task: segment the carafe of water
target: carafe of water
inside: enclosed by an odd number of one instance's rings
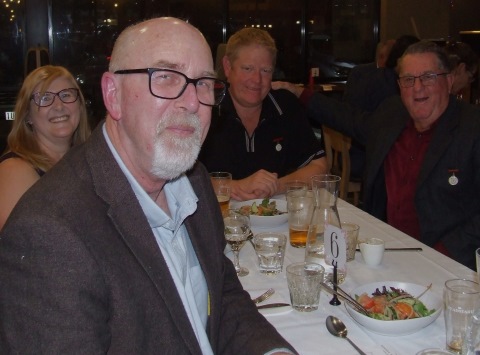
[[[337,208],[337,201],[340,177],[333,175],[317,175],[312,178],[312,190],[314,195],[315,203],[314,211],[312,217],[307,236],[306,251],[305,260],[318,263],[323,265],[328,264],[328,260],[325,260],[324,232],[326,223],[337,227],[341,228],[340,220]]]

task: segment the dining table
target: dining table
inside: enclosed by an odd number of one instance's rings
[[[435,348],[446,349],[445,321],[442,313],[435,321],[426,327],[412,334],[400,336],[387,336],[374,333],[361,326],[347,312],[344,300],[337,306],[330,304],[331,294],[322,289],[318,309],[310,312],[302,312],[294,310],[290,307],[262,311],[265,317],[290,344],[302,355],[317,354],[358,354],[345,338],[336,337],[329,333],[326,327],[326,318],[330,315],[337,317],[347,326],[349,339],[367,354],[397,355],[414,354],[426,348]],[[377,266],[366,266],[360,252],[356,252],[355,259],[346,263],[347,267],[347,275],[345,281],[339,286],[349,294],[353,289],[365,284],[384,281],[386,285],[391,281],[411,283],[427,286],[432,283],[431,291],[442,297],[445,282],[450,279],[461,278],[476,280],[478,275],[474,271],[343,200],[338,199],[337,206],[341,222],[351,222],[360,225],[359,240],[372,237],[383,239],[385,243],[385,248],[421,248],[421,251],[385,251],[381,264]],[[242,285],[252,298],[259,295],[269,288],[273,288],[276,292],[264,303],[291,303],[286,276],[286,266],[292,263],[304,261],[305,249],[292,247],[287,242],[283,271],[275,275],[268,275],[259,273],[255,252],[252,244],[247,242],[240,252],[240,264],[250,270],[248,275],[240,278]],[[259,227],[252,225],[251,229],[254,234],[267,231],[282,232],[288,237],[288,222],[270,227]],[[231,257],[232,253],[225,252]]]

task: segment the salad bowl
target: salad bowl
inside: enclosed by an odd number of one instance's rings
[[[268,228],[277,227],[287,222],[288,221],[287,204],[286,200],[278,199],[269,199],[269,202],[275,202],[278,213],[274,215],[268,216],[264,216],[250,213],[250,221],[252,226],[264,228]],[[237,210],[245,206],[249,206],[252,207],[253,205],[258,206],[262,204],[263,199],[252,199],[254,200],[241,201],[237,201],[231,200],[230,204],[230,208]]]
[[[429,315],[413,319],[387,320],[374,319],[359,312],[347,303],[345,305],[347,311],[356,322],[370,331],[377,334],[391,336],[401,336],[414,333],[426,327],[436,320],[441,313],[443,305],[442,298],[430,289],[423,293],[427,288],[427,286],[410,283],[394,281],[381,281],[360,286],[350,292],[350,295],[354,298],[365,293],[370,296],[377,289],[382,290],[385,285],[388,290],[392,287],[403,290],[407,292],[414,297],[422,296],[418,299],[426,306],[428,310],[434,311]]]

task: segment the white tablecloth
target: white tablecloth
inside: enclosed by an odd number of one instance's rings
[[[326,329],[325,320],[328,315],[333,315],[341,319],[348,327],[348,337],[358,345],[366,354],[414,354],[418,351],[427,348],[445,348],[445,330],[443,312],[433,324],[414,334],[397,337],[382,336],[372,333],[358,325],[348,314],[343,303],[339,306],[330,306],[331,295],[322,291],[319,309],[313,312],[305,313],[292,310],[281,313],[266,315],[266,317],[275,327],[302,355],[315,354],[356,354],[356,352],[346,340],[332,336]],[[378,281],[400,281],[425,285],[433,283],[432,290],[441,297],[445,281],[452,278],[463,278],[476,279],[476,273],[462,265],[386,224],[344,201],[339,200],[338,207],[341,220],[360,224],[359,238],[375,237],[383,239],[386,247],[423,247],[423,252],[385,252],[382,264],[377,267],[370,267],[364,264],[361,254],[357,251],[355,260],[347,263],[347,277],[341,288],[348,292],[363,284]],[[254,250],[251,244],[247,243],[240,252],[240,264],[250,269],[250,274],[240,279],[245,288],[254,298],[271,286],[276,290],[275,294],[265,303],[282,302],[290,303],[285,271],[275,276],[260,275],[257,268]],[[284,265],[304,260],[304,249],[293,248],[288,243]],[[288,223],[269,230],[282,231],[288,236]],[[254,233],[267,230],[251,227]]]

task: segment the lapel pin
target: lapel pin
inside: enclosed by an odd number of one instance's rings
[[[455,176],[456,171],[458,174],[458,169],[449,169],[448,172],[452,174],[448,179],[449,184],[453,186],[457,185],[459,181],[456,175]]]
[[[279,152],[282,150],[282,145],[280,143],[283,139],[283,137],[279,137],[279,138],[272,139],[274,140],[272,141],[276,143],[275,148],[276,151]]]

